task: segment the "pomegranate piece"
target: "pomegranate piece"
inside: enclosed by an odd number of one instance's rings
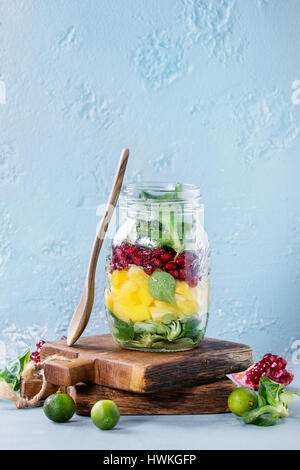
[[[287,363],[286,360],[278,356],[269,353],[263,356],[262,360],[261,360],[246,370],[240,373],[232,374],[233,379],[239,384],[244,387],[248,388],[252,388],[258,390],[259,386],[259,382],[261,377],[265,376],[269,378],[275,382],[280,383],[286,386],[290,384],[294,377],[290,369],[286,371],[286,367]]]
[[[163,267],[163,263],[161,259],[157,258],[154,258],[152,261],[153,266],[157,268],[161,268]]]
[[[176,270],[177,266],[175,262],[171,261],[172,262],[169,262],[164,266],[165,270],[169,271],[172,270]]]
[[[135,265],[140,266],[142,266],[143,262],[142,256],[141,253],[137,252],[139,253],[134,254],[132,257],[132,261]]]
[[[39,352],[45,343],[45,341],[41,340],[36,344],[36,347]]]
[[[122,242],[120,245],[112,247],[112,262],[110,266],[110,272],[113,273],[113,271],[125,269],[131,264],[143,267],[144,271],[149,275],[153,273],[155,269],[161,269],[171,274],[176,279],[187,281],[192,288],[197,285],[199,278],[198,274],[199,266],[198,254],[196,253],[184,251],[179,254],[171,247],[158,247],[153,250],[145,246],[137,244],[133,245],[127,242]]]
[[[34,351],[36,352],[31,353],[30,358],[30,360],[36,363],[39,363],[40,361],[40,355],[39,351]]]
[[[171,275],[176,279],[179,277],[178,271],[175,269],[174,270],[170,270],[167,272]]]
[[[174,257],[172,253],[168,252],[166,252],[161,255],[161,260],[166,263],[167,263],[172,260],[173,260]]]
[[[190,287],[196,287],[198,282],[198,280],[196,279],[189,279],[187,282]]]
[[[137,251],[136,247],[132,245],[131,245],[127,247],[126,246],[125,252],[128,257],[131,258]]]
[[[156,257],[161,257],[164,253],[165,250],[162,248],[157,248],[153,250],[153,257],[158,258]]]
[[[181,255],[179,256],[175,259],[176,264],[180,267],[181,267],[181,268],[185,266],[185,261],[184,256]]]
[[[151,259],[152,255],[152,251],[150,249],[144,248],[140,250],[142,251],[141,252],[143,260],[148,261]]]
[[[185,278],[185,271],[183,268],[179,270],[179,278],[182,280],[186,279]]]
[[[143,267],[145,268],[143,268],[146,273],[146,274],[150,275],[154,272],[154,268],[155,269],[153,265],[149,264],[147,264]]]

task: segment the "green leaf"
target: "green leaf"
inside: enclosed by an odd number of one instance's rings
[[[154,195],[146,191],[141,191],[139,195],[140,200],[141,199],[148,200],[152,200],[164,202],[171,201],[176,201],[181,198],[180,197],[180,193],[182,190],[182,183],[177,183],[175,186],[174,191],[169,191],[164,194],[158,195]]]
[[[285,393],[287,393],[296,395],[300,397],[300,391],[290,390],[287,392]]]
[[[184,248],[184,243],[185,237],[192,228],[192,224],[184,222],[184,206],[181,201],[182,197],[181,193],[183,189],[182,183],[177,183],[172,191],[168,191],[162,194],[156,195],[146,191],[141,191],[139,197],[143,204],[150,207],[152,201],[155,201],[155,205],[151,206],[153,214],[153,220],[149,221],[139,221],[137,228],[137,233],[139,237],[149,238],[154,245],[171,247],[177,252],[181,252]]]
[[[183,333],[186,334],[188,334],[190,336],[191,333],[195,331],[199,331],[201,328],[201,323],[199,320],[197,315],[193,316],[192,316],[185,320],[182,324]]]
[[[132,323],[128,323],[121,320],[110,311],[109,311],[114,320],[114,322],[111,328],[111,332],[113,336],[122,341],[128,341],[134,338],[134,328]]]
[[[161,271],[155,271],[149,278],[148,284],[148,288],[150,293],[155,299],[169,303],[179,312],[175,299],[175,292],[176,282],[172,275],[168,273]]]
[[[156,324],[152,322],[135,322],[133,327],[135,333],[142,334],[148,333],[155,334],[157,330]]]
[[[168,326],[167,340],[171,342],[174,341],[180,337],[182,330],[181,323],[178,319],[177,321],[170,322],[172,323]]]
[[[259,426],[271,426],[277,423],[279,416],[278,416],[268,413],[264,414],[263,414],[256,419],[252,424]]]
[[[268,405],[262,407],[254,409],[248,412],[244,413],[242,417],[241,416],[242,421],[246,423],[247,424],[251,424],[255,422],[260,416],[267,413],[275,416],[279,416],[279,414],[276,408],[272,406]]]
[[[281,384],[277,383],[273,381],[267,377],[263,377],[260,379],[259,386],[258,396],[262,402],[263,399],[268,404],[274,406],[278,405],[279,398],[279,394],[283,392],[285,390],[285,386]]]
[[[293,395],[289,392],[282,392],[279,397],[279,400],[287,407],[292,403],[294,399]]]
[[[20,387],[20,383],[21,375],[26,365],[30,359],[30,351],[26,350],[24,353],[19,356],[13,361],[9,362],[6,366],[0,373],[0,380],[7,382],[10,387],[15,391],[19,391]]]

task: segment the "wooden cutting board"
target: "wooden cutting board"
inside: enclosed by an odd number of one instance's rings
[[[189,351],[164,353],[132,351],[123,349],[116,345],[110,335],[81,337],[75,345],[68,347],[65,340],[45,344],[41,351],[41,359],[57,354],[68,358],[68,360],[57,360],[46,363],[44,368],[46,380],[51,383],[66,386],[74,385],[80,382],[87,382],[122,390],[140,393],[153,393],[212,382],[222,379],[228,374],[245,370],[253,363],[251,347],[245,345],[221,340],[205,338],[198,348]]]
[[[176,390],[144,394],[130,392],[113,389],[98,385],[81,383],[74,386],[68,387],[66,391],[72,396],[75,402],[76,410],[76,414],[90,416],[90,410],[97,401],[105,399],[113,400],[117,405],[122,415],[163,415],[186,414],[212,414],[228,412],[227,400],[229,395],[236,387],[232,381],[227,378],[225,378],[217,382],[191,387],[187,387]],[[21,379],[21,396],[31,398],[38,393],[42,385],[42,380],[38,379],[31,379],[27,380]],[[48,384],[43,399],[47,398],[51,394],[57,392],[58,386]]]
[[[144,394],[128,392],[92,384],[79,384],[75,386],[68,387],[68,392],[75,401],[76,409],[76,413],[80,415],[90,415],[90,411],[92,407],[97,401],[105,399],[113,400],[119,408],[121,415],[156,415],[209,414],[224,413],[229,411],[227,404],[228,396],[236,387],[230,379],[225,378],[217,382],[168,391]]]

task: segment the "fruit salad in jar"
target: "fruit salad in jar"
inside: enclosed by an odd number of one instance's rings
[[[136,185],[126,186],[122,192],[120,200],[120,214],[121,222],[110,247],[107,259],[107,281],[105,292],[107,315],[111,333],[115,341],[123,348],[151,351],[174,351],[191,349],[197,346],[204,337],[207,324],[209,308],[209,270],[210,250],[208,238],[203,226],[203,206],[200,202],[200,190],[195,186],[178,184],[174,185]]]

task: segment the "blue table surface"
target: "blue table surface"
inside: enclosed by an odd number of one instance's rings
[[[233,414],[205,415],[166,416],[121,416],[118,426],[110,431],[102,431],[94,426],[90,418],[75,415],[68,423],[58,424],[52,422],[45,417],[42,408],[17,410],[11,402],[0,400],[0,449],[65,449],[102,449],[107,450],[142,449],[146,450],[161,449],[177,450],[214,449],[300,449],[300,398],[295,397],[294,401],[290,406],[290,416],[279,421],[277,425],[265,428],[242,424]],[[300,389],[300,366],[294,366],[295,379],[290,389]]]

